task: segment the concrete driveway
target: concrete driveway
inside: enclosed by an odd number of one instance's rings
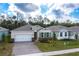
[[[40,53],[41,52],[36,46],[36,44],[35,46],[33,42],[20,42],[18,43],[14,43],[14,45],[12,55],[16,55],[14,56],[19,55],[25,55],[35,53]]]

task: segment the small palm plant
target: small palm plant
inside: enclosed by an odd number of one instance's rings
[[[57,33],[53,32],[53,41],[52,42],[54,47],[56,44],[57,37],[56,39],[56,34]]]

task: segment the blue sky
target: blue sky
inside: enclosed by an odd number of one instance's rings
[[[43,4],[40,5],[41,13],[44,14],[48,11],[48,8],[49,10],[48,5],[44,4]]]
[[[7,12],[8,8],[9,8],[9,4],[7,3],[0,3],[0,13],[3,13]]]
[[[67,3],[59,5],[59,4],[52,3],[50,4],[51,3],[47,4],[43,3],[45,4],[41,3],[40,5],[36,5],[32,3],[15,3],[14,2],[13,7],[11,3],[0,3],[0,16],[1,14],[5,14],[5,13],[9,15],[10,16],[14,15],[15,12],[13,12],[16,11],[10,8],[17,7],[15,8],[22,12],[26,14],[28,13],[34,15],[38,15],[36,14],[40,15],[38,14],[49,16],[50,14],[53,19],[53,15],[57,18],[61,18],[66,15],[71,18],[78,19],[79,19],[79,4],[74,3],[76,4],[71,3]],[[11,10],[10,11],[10,9],[11,9]],[[12,11],[12,10],[13,10],[13,11]]]
[[[70,16],[74,17],[79,19],[79,7],[77,8],[75,8],[70,14]]]

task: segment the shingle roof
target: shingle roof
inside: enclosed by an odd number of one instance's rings
[[[74,26],[72,27],[69,28],[70,31],[79,32],[79,26]]]
[[[51,26],[46,29],[49,29],[53,31],[58,31],[62,29],[64,29],[68,30],[68,27],[63,26],[59,25],[55,25],[57,26]]]
[[[32,31],[32,28],[30,24],[23,26],[15,29],[11,31]]]
[[[13,31],[31,31],[38,30],[43,27],[40,27],[42,26],[36,25],[34,26],[29,24],[24,26],[23,26],[19,28],[12,30]]]
[[[10,30],[5,28],[1,27],[0,27],[0,31],[7,31]]]
[[[32,26],[32,30],[34,31],[35,29],[37,31],[42,29],[44,27],[42,27],[38,25],[34,25],[36,26]]]
[[[79,32],[79,26],[67,27],[59,25],[47,27],[48,28],[44,28],[38,25],[33,26],[33,25],[28,24],[28,25],[23,26],[13,30],[11,31],[36,31],[34,30],[38,31],[36,30],[42,30],[40,29],[45,30],[58,31],[62,30],[60,29],[65,29],[69,31]],[[3,29],[1,30],[7,30],[4,28],[0,27],[1,28]]]

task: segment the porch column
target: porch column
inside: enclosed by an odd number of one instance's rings
[[[45,38],[45,32],[43,32],[43,38]]]

